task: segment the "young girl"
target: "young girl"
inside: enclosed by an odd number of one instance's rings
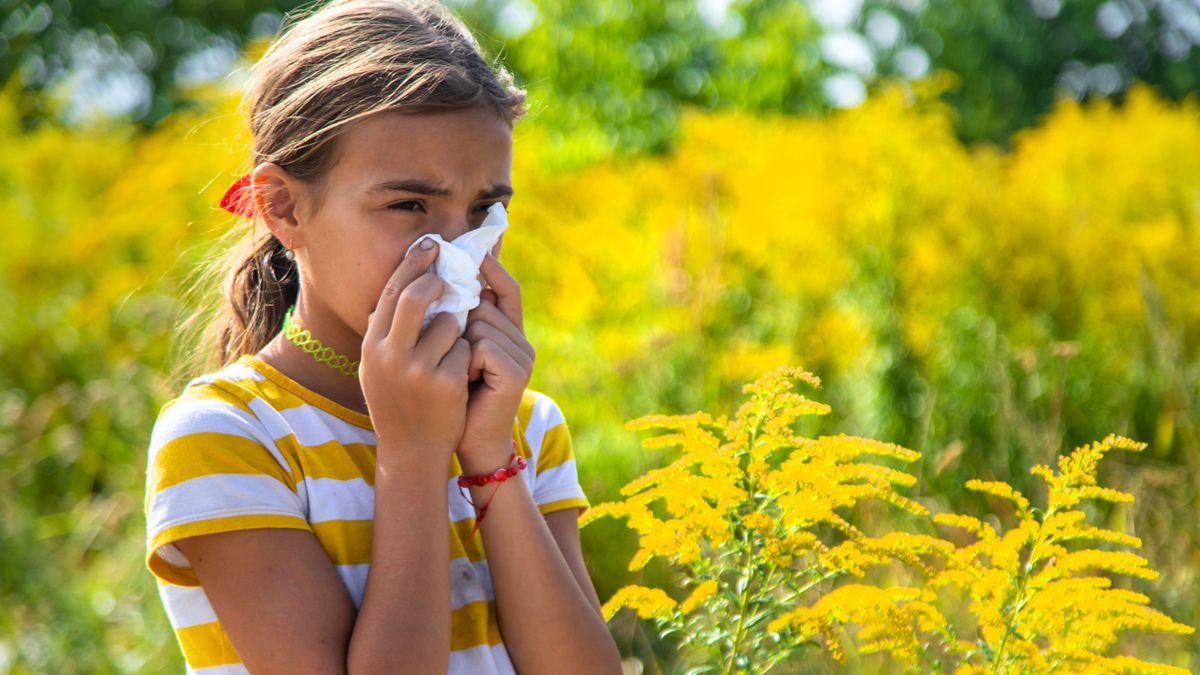
[[[620,659],[581,556],[576,517],[590,506],[578,483],[568,428],[553,398],[528,388],[535,351],[524,336],[520,287],[498,261],[499,242],[481,260],[479,272],[487,284],[462,327],[453,312],[438,312],[423,329],[424,314],[446,291],[433,265],[444,250],[492,216],[502,220],[510,199],[511,126],[524,112],[524,95],[501,66],[494,73],[463,23],[434,1],[347,0],[330,3],[288,27],[255,67],[250,95],[253,171],[233,186],[221,204],[266,225],[234,255],[226,310],[210,331],[219,368],[198,377],[160,411],[150,439],[146,493],[148,562],[191,673],[620,673]]]

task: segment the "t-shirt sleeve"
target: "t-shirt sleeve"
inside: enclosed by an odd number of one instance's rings
[[[561,410],[555,401],[549,396],[539,392],[536,396],[530,422],[531,427],[542,430],[540,442],[535,457],[535,478],[533,492],[534,499],[542,515],[555,511],[570,508],[577,508],[581,516],[591,506],[578,480],[577,465],[569,429]]]
[[[199,582],[184,553],[172,542],[189,536],[255,528],[291,528],[312,531],[289,465],[268,433],[245,404],[232,398],[192,392],[163,406],[155,422],[148,449],[145,500],[147,535],[147,566],[155,576],[170,583],[185,586],[199,586]]]

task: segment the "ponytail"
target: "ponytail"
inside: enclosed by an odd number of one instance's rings
[[[295,304],[299,293],[299,275],[295,262],[285,257],[286,249],[275,235],[268,234],[245,248],[235,250],[233,268],[224,284],[226,291],[226,311],[217,342],[218,356],[222,363],[228,363],[243,354],[257,353],[281,330],[284,316],[288,308]]]
[[[251,228],[251,232],[227,248],[224,256],[203,260],[191,274],[184,295],[201,305],[180,323],[180,341],[173,346],[175,367],[171,375],[171,388],[176,388],[196,374],[214,371],[238,359],[241,355],[257,353],[281,330],[286,310],[297,302],[300,289],[298,266],[284,255],[288,251],[275,236],[265,229]],[[221,279],[220,289],[205,287],[203,280]],[[232,232],[220,239],[227,242]]]

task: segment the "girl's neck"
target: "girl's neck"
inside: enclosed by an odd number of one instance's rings
[[[359,380],[317,361],[309,354],[287,340],[281,332],[274,337],[258,354],[259,358],[299,384],[347,408],[363,414],[369,414]]]

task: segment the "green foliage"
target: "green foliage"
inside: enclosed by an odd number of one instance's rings
[[[178,84],[179,68],[204,50],[218,47],[235,54],[257,26],[276,26],[277,14],[308,4],[310,0],[122,0],[118,2],[91,0],[54,0],[47,2],[0,0],[0,16],[5,17],[0,43],[0,82],[16,77],[23,89],[15,96],[23,128],[30,129],[61,117],[62,106],[55,103],[64,82],[71,81],[71,87],[88,87],[94,83],[71,78],[81,74],[98,80],[114,74],[127,79],[127,86],[146,85],[147,103],[130,114],[143,130],[151,128],[169,114],[197,103]]]
[[[679,110],[683,106],[797,113],[826,110],[817,83],[825,69],[816,48],[817,29],[802,3],[780,0],[733,3],[729,11],[744,28],[734,35],[703,20],[693,0],[580,3],[569,0],[535,0],[527,5],[534,18],[529,29],[508,36],[499,16],[504,5],[492,2],[458,3],[459,10],[470,25],[477,26],[486,51],[499,55],[529,90],[534,117],[548,130],[551,147],[564,149],[575,166],[620,153],[665,152],[677,139]]]
[[[172,350],[180,349],[174,333],[184,315],[192,271],[216,228],[232,220],[216,205],[237,163],[230,154],[241,128],[231,109],[177,114],[148,136],[137,136],[127,125],[111,124],[70,131],[50,125],[26,134],[19,124],[12,81],[0,102],[0,207],[9,216],[0,239],[0,354],[0,534],[6,543],[0,561],[0,668],[21,673],[179,672],[183,667],[153,581],[144,566],[145,526],[142,501],[146,447],[157,409],[182,385],[171,377]]]
[[[918,3],[895,0],[865,0],[860,27],[874,10],[890,11],[904,23],[906,36],[896,50],[911,44],[921,47],[931,58],[932,66],[955,73],[961,85],[944,96],[957,110],[956,129],[959,137],[969,142],[984,140],[1007,145],[1015,131],[1035,125],[1061,97],[1092,98],[1113,95],[1120,101],[1135,80],[1153,86],[1159,94],[1177,101],[1200,90],[1200,8],[1185,3],[1093,0],[930,0]],[[901,7],[917,7],[916,11],[903,11]]]

